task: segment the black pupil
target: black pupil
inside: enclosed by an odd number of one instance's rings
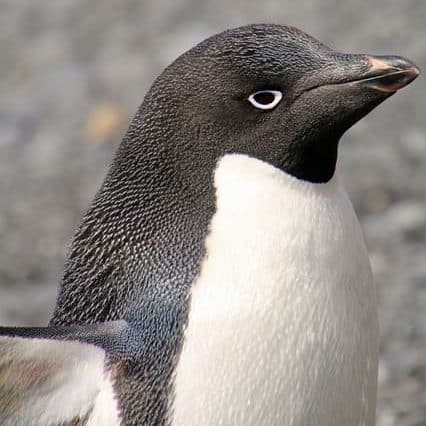
[[[255,101],[260,104],[262,105],[266,105],[270,104],[275,100],[275,96],[273,93],[264,91],[266,92],[260,92],[255,95],[254,96]]]

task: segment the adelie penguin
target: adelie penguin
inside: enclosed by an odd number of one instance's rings
[[[400,57],[337,53],[296,28],[274,25],[251,25],[216,34],[181,56],[160,75],[146,96],[118,150],[105,181],[83,219],[71,245],[51,323],[47,328],[2,328],[0,340],[0,424],[5,425],[142,425],[201,426],[231,425],[346,426],[373,425],[375,416],[378,345],[376,294],[366,248],[356,216],[335,171],[339,139],[347,129],[420,73],[414,64]]]

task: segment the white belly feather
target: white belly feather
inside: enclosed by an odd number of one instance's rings
[[[351,204],[336,178],[325,184],[314,184],[298,180],[260,161],[241,155],[228,155],[219,162],[215,175],[217,210],[212,221],[206,247],[207,254],[199,276],[193,288],[189,321],[175,379],[175,397],[172,424],[181,426],[200,425],[206,426],[231,425],[357,426],[374,424],[376,391],[378,332],[376,312],[376,296],[368,257],[360,228]]]

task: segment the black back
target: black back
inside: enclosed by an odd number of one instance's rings
[[[84,218],[75,236],[67,261],[56,308],[51,323],[55,325],[83,324],[123,319],[141,324],[140,333],[141,344],[130,358],[123,360],[116,368],[120,369],[116,386],[121,398],[125,424],[160,424],[164,421],[170,392],[169,385],[176,357],[179,352],[188,308],[188,291],[197,274],[204,252],[203,243],[210,218],[214,211],[214,201],[209,174],[205,173],[203,182],[191,183],[182,174],[191,169],[191,163],[181,165],[170,149],[170,143],[180,143],[177,136],[167,132],[153,111],[146,111],[145,103],[134,119],[122,143],[104,184]]]

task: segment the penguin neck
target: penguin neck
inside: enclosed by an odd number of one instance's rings
[[[285,162],[278,167],[285,172],[299,179],[312,183],[327,183],[334,177],[338,154],[339,137],[332,135],[328,135],[308,142],[297,141],[293,143],[288,151]]]
[[[209,222],[214,212],[214,192],[212,178],[207,169],[198,171],[193,180],[190,175],[191,165],[179,163],[182,155],[165,129],[148,129],[149,118],[139,113],[135,118],[118,151],[103,185],[85,216],[75,236],[68,256],[52,323],[63,325],[119,319],[138,316],[142,297],[146,306],[149,299],[153,305],[161,296],[167,301],[174,300],[177,305],[186,303],[188,290],[196,275],[204,253],[204,240]]]
[[[191,179],[181,174],[190,166],[180,163],[171,138],[161,132],[149,131],[149,121],[137,114],[119,149],[103,185],[85,216],[72,242],[51,324],[64,325],[100,322],[121,319],[131,322],[138,331],[140,346],[132,348],[132,357],[126,367],[128,374],[126,379],[116,383],[123,423],[132,423],[133,406],[151,407],[155,404],[156,410],[145,409],[141,411],[140,424],[162,424],[167,414],[170,380],[181,345],[188,309],[188,291],[198,272],[204,253],[204,242],[208,226],[214,211],[214,192],[212,180],[205,171],[197,176],[198,185],[191,185]],[[144,377],[144,387],[135,386],[134,377]],[[156,364],[156,368],[147,371],[145,366]]]

